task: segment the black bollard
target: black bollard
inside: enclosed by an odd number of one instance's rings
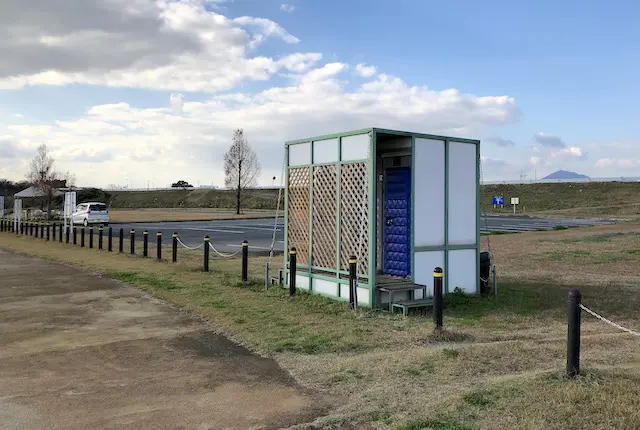
[[[113,243],[112,238],[112,227],[109,227],[108,232],[108,252],[112,252],[112,247]]]
[[[68,225],[65,229],[65,241],[68,245],[70,241],[70,228]]]
[[[349,265],[349,309],[356,309],[357,305],[356,274],[357,260],[357,256],[351,256],[348,261]]]
[[[46,240],[49,241],[50,241],[50,226],[47,222],[46,229]]]
[[[149,231],[145,230],[143,232],[143,257],[148,257],[148,232]]]
[[[123,245],[124,235],[123,228],[120,228],[119,233],[119,253],[123,253]]]
[[[242,281],[246,282],[248,279],[248,240],[247,242],[246,240],[242,242],[242,270],[241,274],[242,278]]]
[[[157,232],[156,236],[157,240],[157,260],[161,260],[162,258],[162,232]]]
[[[175,231],[172,236],[172,262],[175,263],[177,262],[177,251],[178,239],[178,235]]]
[[[133,255],[135,254],[135,231],[136,230],[132,229],[130,231],[130,254]]]
[[[56,227],[55,223],[52,227],[52,240],[55,241],[56,241]]]
[[[103,249],[103,227],[101,224],[98,229],[98,249],[101,250]]]
[[[34,224],[35,223],[31,222],[29,227],[30,231],[29,235],[32,236],[34,236]]]
[[[44,234],[45,230],[44,225],[43,223],[40,227],[40,238],[43,239],[44,239]]]
[[[296,269],[297,250],[293,246],[289,252],[289,273],[290,277],[289,282],[289,297],[295,296],[296,290],[296,275],[297,267]]]
[[[59,242],[62,243],[63,241],[63,223],[59,224]]]
[[[85,228],[83,225],[80,230],[80,246],[83,247],[85,246]]]
[[[93,227],[89,227],[89,248],[91,249],[93,248],[94,240],[94,229]]]
[[[581,302],[581,294],[579,290],[570,288],[568,298],[568,330],[567,353],[567,366],[566,373],[568,378],[574,378],[578,376],[580,372],[580,367],[579,363],[580,359],[580,340],[581,310],[580,306]]]
[[[23,235],[24,235],[25,226],[25,222],[21,222],[20,225],[20,234]]]
[[[205,272],[209,272],[209,251],[210,253],[209,246],[209,237],[208,235],[204,237],[204,247],[203,245],[204,251],[204,256],[203,269]]]
[[[77,245],[77,229],[74,225],[73,230],[73,245]]]
[[[435,326],[435,331],[437,335],[441,334],[443,327],[443,309],[444,305],[443,298],[443,271],[441,267],[436,267],[433,272],[434,284],[434,300],[433,315]]]

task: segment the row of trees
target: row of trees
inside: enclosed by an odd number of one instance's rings
[[[47,219],[51,219],[51,211],[57,188],[70,187],[75,185],[75,177],[69,172],[62,174],[55,169],[55,162],[46,144],[41,144],[38,149],[35,157],[31,162],[26,181],[16,183],[6,180],[0,180],[0,189],[4,189],[4,196],[12,195],[31,185],[37,190],[47,215]],[[255,187],[260,170],[260,166],[256,154],[249,144],[243,129],[236,129],[233,133],[231,148],[224,155],[225,186],[235,192],[236,208],[236,213],[240,214],[242,205],[248,195],[247,190]],[[185,189],[194,187],[186,181],[181,180],[172,184],[172,187]]]

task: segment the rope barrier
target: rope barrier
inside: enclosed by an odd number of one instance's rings
[[[580,303],[579,307],[586,312],[598,319],[620,330],[633,335],[636,336],[640,337],[640,333],[634,331],[624,327],[609,320],[601,316],[595,312],[581,304]]]
[[[241,249],[240,249],[234,253],[230,254],[224,254],[215,249],[215,248],[209,241],[209,246],[212,251],[221,257],[226,258],[230,258],[235,256],[241,252],[243,250]]]
[[[187,249],[192,250],[196,250],[203,246],[203,243],[202,243],[196,247],[190,247],[184,244],[178,236],[177,239],[177,240],[180,245]]]

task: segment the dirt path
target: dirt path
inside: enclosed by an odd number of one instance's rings
[[[280,428],[312,420],[328,410],[328,402],[317,394],[301,389],[274,361],[259,357],[208,330],[207,326],[183,313],[148,297],[136,290],[73,268],[41,260],[0,251],[0,403],[0,421],[2,429],[231,429]]]

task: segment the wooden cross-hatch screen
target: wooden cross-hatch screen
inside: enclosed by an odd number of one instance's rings
[[[337,165],[315,166],[313,172],[312,215],[312,266],[332,269],[336,270],[336,263],[337,203],[336,199],[337,193]]]
[[[342,164],[340,171],[340,258],[340,270],[348,271],[348,260],[350,255],[354,255],[358,258],[357,271],[358,275],[367,275],[369,266],[368,256],[369,244],[369,194],[368,163],[364,162]]]
[[[310,198],[309,194],[310,180],[310,167],[300,167],[298,168],[289,168],[288,174],[287,231],[287,244],[289,248],[295,247],[297,251],[297,263],[305,265],[309,265],[309,212]]]

